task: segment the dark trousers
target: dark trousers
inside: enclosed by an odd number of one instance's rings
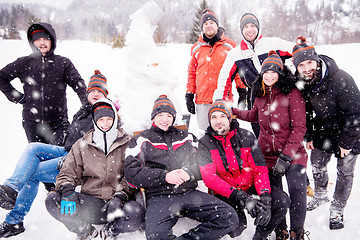
[[[290,194],[290,207],[289,211],[290,217],[290,228],[296,231],[304,228],[304,226],[306,215],[306,201],[307,203],[306,194],[306,189],[307,185],[306,178],[306,168],[299,164],[291,164],[285,176],[287,181],[289,196]],[[283,190],[282,177],[275,176],[270,171],[269,176],[272,189],[274,186]],[[279,227],[283,229],[286,228],[286,221],[285,216],[282,222]]]
[[[168,195],[152,196],[147,200],[146,221],[145,220],[146,226],[145,230],[147,239],[161,240],[170,239],[207,239],[205,240],[219,239],[234,229],[238,224],[237,214],[232,207],[212,195],[196,190],[191,190],[185,193],[173,195]],[[172,228],[176,223],[180,217],[187,217],[199,221],[200,224],[186,233],[177,238],[173,233]]]
[[[38,122],[26,119],[23,119],[22,123],[28,140],[28,142],[39,142],[46,143],[54,145],[58,145],[57,141],[59,138],[66,130],[69,125],[69,123],[67,120],[63,121],[45,122]]]
[[[63,223],[70,232],[73,232],[80,236],[85,234],[89,231],[91,224],[103,224],[107,223],[107,212],[105,206],[107,201],[85,194],[77,193],[78,195],[80,204],[76,206],[78,210],[75,214],[69,215],[61,214],[60,206],[61,204],[61,195],[57,192],[53,192],[48,195],[45,202],[47,210],[54,218]],[[125,215],[124,217],[116,218],[114,221],[113,230],[116,234],[120,233],[131,232],[140,229],[143,225],[145,211],[141,204],[134,201],[129,201],[125,203],[123,208]]]
[[[275,228],[282,220],[286,214],[290,204],[288,195],[283,191],[279,188],[272,188],[271,191],[272,202],[271,203],[271,218],[269,223],[265,226],[256,226],[256,230],[253,239],[255,240],[265,239]],[[247,227],[247,221],[244,209],[239,207],[239,205],[231,201],[227,198],[221,196],[217,196],[222,200],[229,203],[236,211],[238,215],[239,220],[239,224],[237,228],[234,232],[236,232],[236,235],[240,235]],[[256,194],[255,188],[250,188],[247,192],[250,194]]]

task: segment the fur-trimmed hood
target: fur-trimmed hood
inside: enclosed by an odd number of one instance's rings
[[[272,86],[278,88],[282,93],[287,94],[293,89],[296,88],[296,79],[295,77],[289,68],[285,65],[284,64],[284,68],[282,74],[279,75],[279,80]],[[258,97],[260,97],[264,95],[262,84],[262,75],[259,74],[256,78],[252,86],[252,92],[253,96]]]

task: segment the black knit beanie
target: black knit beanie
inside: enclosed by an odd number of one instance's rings
[[[282,73],[283,69],[283,63],[281,59],[277,53],[273,50],[271,50],[268,54],[268,56],[264,61],[261,68],[261,76],[262,74],[269,70],[276,72],[280,75]]]
[[[230,122],[231,120],[232,112],[230,108],[227,105],[226,101],[222,99],[218,99],[213,103],[211,105],[208,112],[208,119],[210,123],[211,115],[212,113],[216,111],[218,111],[222,112],[226,115]]]
[[[156,99],[154,103],[153,109],[151,115],[151,120],[158,114],[162,112],[166,112],[171,114],[174,118],[174,120],[175,122],[176,112],[174,105],[171,100],[167,98],[167,95],[160,95],[159,98]]]
[[[297,39],[296,44],[293,48],[293,63],[296,68],[302,62],[308,60],[312,60],[317,62],[321,62],[320,61],[318,54],[316,52],[313,44],[307,41],[305,37],[301,36],[300,35]]]
[[[204,23],[209,20],[213,20],[217,25],[218,26],[219,26],[219,22],[217,17],[214,12],[215,11],[213,11],[208,8],[204,10],[203,9],[202,16],[200,22],[200,28],[202,29]]]

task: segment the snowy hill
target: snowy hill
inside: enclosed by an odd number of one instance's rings
[[[80,41],[64,41],[58,43],[56,53],[70,58],[87,83],[95,69],[99,69],[107,78],[111,98],[117,97],[123,102],[128,98],[130,93],[142,96],[157,96],[163,93],[167,94],[174,102],[179,113],[187,113],[184,99],[187,71],[187,66],[189,59],[190,45],[180,44],[173,44],[153,48],[153,59],[142,58],[142,52],[137,55],[129,54],[130,48],[114,49],[106,45],[96,43]],[[328,227],[329,203],[312,212],[308,212],[305,228],[310,234],[311,240],[323,239],[340,240],[360,239],[360,219],[358,215],[360,207],[360,176],[358,163],[355,173],[355,180],[351,196],[344,214],[345,222],[345,228],[341,230],[330,231]],[[21,123],[21,106],[9,102],[0,92],[0,130],[1,134],[0,141],[0,184],[11,174],[19,157],[27,142]],[[75,235],[69,232],[65,227],[50,216],[46,211],[44,201],[47,193],[42,185],[40,185],[39,192],[31,210],[24,220],[26,232],[10,239],[43,240],[60,240],[75,239]],[[326,54],[334,58],[339,66],[351,74],[360,87],[360,70],[357,57],[355,53],[360,51],[360,43],[355,44],[316,46],[317,52]],[[30,53],[30,48],[26,40],[0,40],[0,68],[19,57]],[[158,92],[150,92],[148,88],[135,82],[141,77],[150,73],[160,76],[156,83],[150,82],[158,87]],[[68,93],[69,116],[73,116],[80,106],[80,102],[70,89]],[[135,102],[133,108],[144,113],[144,118],[149,118],[153,100],[149,103],[139,101]],[[196,222],[187,219],[183,219],[175,226],[175,233],[180,234],[193,226]],[[331,198],[334,187],[336,169],[335,160],[329,164],[330,180],[329,190]],[[133,233],[119,236],[118,239],[145,240],[144,233]],[[251,218],[249,216],[248,228],[239,239],[251,239],[254,229]],[[194,117],[191,122],[190,131],[196,132],[196,122]],[[124,118],[131,119],[131,115],[123,109],[121,113]],[[147,68],[139,67],[128,68],[128,63],[135,63],[139,66],[148,66]],[[133,81],[137,89],[127,89],[129,81]],[[0,209],[0,221],[2,222],[7,211]],[[309,167],[308,172],[312,182],[311,167]],[[21,85],[16,81],[17,88],[21,90]],[[243,127],[249,128],[247,124],[241,123]],[[225,236],[223,240],[229,240],[231,237]]]

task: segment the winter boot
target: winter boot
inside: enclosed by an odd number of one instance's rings
[[[111,222],[106,223],[102,229],[100,231],[100,235],[101,239],[106,240],[111,240],[115,238],[118,234],[115,234],[114,231],[114,223],[113,221]]]
[[[6,238],[17,235],[25,231],[25,229],[23,225],[23,222],[21,222],[17,224],[10,224],[3,222],[0,226],[0,238]]]
[[[290,230],[290,240],[304,240],[304,229],[299,229],[297,230]]]
[[[85,234],[80,236],[78,234],[77,239],[80,240],[90,240],[97,237],[98,236],[98,232],[95,227],[91,226],[90,227],[89,231]]]
[[[16,201],[17,195],[18,193],[13,189],[12,188],[5,185],[0,185],[0,207],[6,210],[10,210],[14,208]]]
[[[331,213],[330,216],[329,226],[331,230],[340,229],[344,228],[343,218],[343,214],[341,213]]]
[[[322,198],[313,197],[309,203],[307,203],[307,211],[311,211],[324,204],[330,201],[328,197]]]
[[[287,229],[286,228],[276,227],[274,231],[275,232],[276,238],[274,239],[279,240],[287,240],[289,237],[289,233]]]

